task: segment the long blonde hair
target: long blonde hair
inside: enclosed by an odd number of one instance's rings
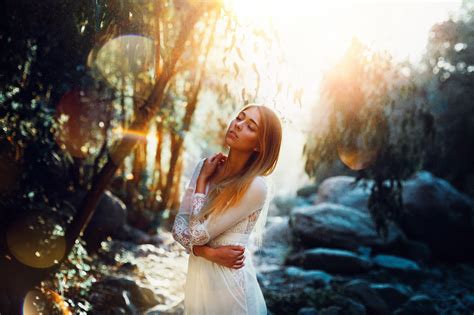
[[[200,219],[206,217],[212,213],[219,215],[223,213],[229,208],[238,203],[242,198],[256,176],[269,176],[274,170],[278,161],[282,139],[282,128],[280,119],[274,111],[265,105],[249,104],[242,108],[239,113],[251,107],[256,107],[259,111],[261,120],[258,132],[259,152],[253,151],[242,170],[238,173],[225,179],[209,191],[207,200],[197,217]],[[266,214],[261,221],[257,232],[261,232]],[[266,205],[268,208],[268,199]],[[267,199],[269,198],[267,193]]]

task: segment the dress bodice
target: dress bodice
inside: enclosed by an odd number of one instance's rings
[[[250,214],[238,222],[233,226],[226,231],[215,238],[210,240],[207,245],[212,247],[216,247],[226,245],[237,245],[246,246],[248,242],[249,237],[255,225],[260,213],[262,209],[260,208]],[[206,186],[206,195],[210,189],[214,188],[217,184],[212,183],[207,185]]]

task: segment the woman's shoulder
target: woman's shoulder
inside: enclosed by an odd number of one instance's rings
[[[268,190],[268,186],[266,180],[264,176],[256,176],[252,181],[246,193],[246,198],[248,202],[254,205],[258,205],[258,207],[261,207],[264,203],[267,197]]]
[[[268,185],[267,180],[265,176],[256,176],[253,180],[251,184],[249,189],[256,193],[257,193],[265,195],[267,193],[268,189]]]

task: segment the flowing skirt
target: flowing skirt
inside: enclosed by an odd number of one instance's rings
[[[200,257],[189,255],[188,268],[185,288],[184,315],[267,315],[267,309],[263,295],[256,277],[256,272],[252,260],[252,255],[246,247],[244,252],[245,258],[243,267],[239,269],[225,267]]]

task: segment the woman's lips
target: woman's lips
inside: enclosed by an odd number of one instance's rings
[[[237,134],[233,131],[230,131],[229,134],[230,135],[237,139],[238,138]]]

